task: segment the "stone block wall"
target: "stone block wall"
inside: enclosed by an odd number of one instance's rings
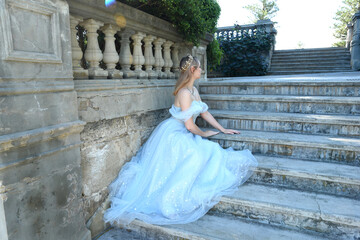
[[[0,138],[0,239],[5,240],[40,239],[90,239],[90,231],[86,228],[82,208],[81,194],[82,182],[81,177],[80,134],[85,123],[78,120],[77,99],[73,81],[69,21],[69,9],[65,0],[0,0]]]

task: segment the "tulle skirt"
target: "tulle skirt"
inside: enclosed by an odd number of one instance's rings
[[[253,169],[257,166],[257,162],[249,150],[235,151],[230,148],[225,150],[218,144],[193,134],[186,129],[183,122],[174,118],[169,118],[158,125],[147,141],[132,160],[124,165],[118,176],[110,186],[111,207],[105,212],[104,221],[112,223],[128,224],[136,218],[148,223],[161,225],[170,224],[182,224],[195,221],[201,217],[220,200],[220,196],[232,193],[251,176]]]

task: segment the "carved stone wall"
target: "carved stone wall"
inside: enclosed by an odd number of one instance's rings
[[[69,21],[69,9],[66,1],[58,0],[0,0],[0,139],[0,239],[4,240],[39,239],[90,239],[90,232],[86,229],[82,208],[81,194],[82,186],[80,162],[80,134],[85,123],[78,120],[77,98],[73,82]]]

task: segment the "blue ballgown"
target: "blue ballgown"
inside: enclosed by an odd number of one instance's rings
[[[172,117],[160,123],[155,129],[147,141],[133,158],[123,166],[118,176],[110,186],[111,207],[105,212],[104,221],[112,223],[128,224],[136,218],[148,223],[161,225],[170,224],[182,224],[195,221],[206,214],[208,210],[218,203],[222,195],[234,193],[239,185],[247,180],[258,163],[249,150],[235,151],[231,148],[223,149],[219,144],[203,138],[188,131],[183,123],[192,117],[194,121],[199,114],[207,111],[208,107],[203,101],[193,101],[189,109],[184,111],[173,105],[170,110]]]

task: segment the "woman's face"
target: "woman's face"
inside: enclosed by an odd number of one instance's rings
[[[193,76],[194,74],[195,79],[199,79],[201,76],[201,66],[199,65],[196,69],[194,66]]]

